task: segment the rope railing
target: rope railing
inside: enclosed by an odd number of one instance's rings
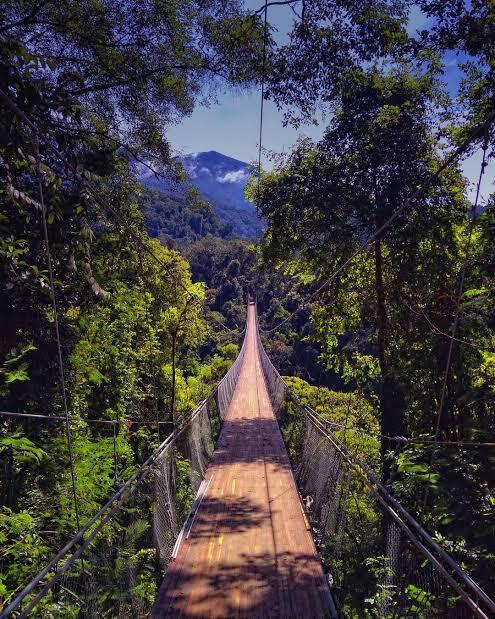
[[[0,619],[11,617],[57,617],[80,616],[84,617],[105,616],[143,618],[149,615],[157,588],[171,558],[176,538],[193,502],[213,453],[220,426],[231,401],[245,353],[244,342],[237,359],[220,382],[197,407],[178,429],[172,432],[105,504],[51,560],[9,603],[0,614]]]
[[[333,592],[344,616],[367,616],[391,619],[407,617],[457,617],[462,619],[475,616],[485,619],[495,614],[495,603],[491,597],[493,584],[488,574],[484,588],[474,581],[459,564],[402,505],[382,483],[375,472],[379,467],[367,443],[373,437],[366,434],[366,441],[354,441],[347,426],[322,420],[317,412],[300,401],[291,391],[266,354],[258,331],[259,355],[269,392],[293,466],[296,479],[319,552]]]

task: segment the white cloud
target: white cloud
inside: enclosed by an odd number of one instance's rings
[[[249,177],[249,174],[245,170],[241,169],[236,171],[231,172],[227,172],[224,176],[218,176],[216,180],[220,183],[224,184],[225,183],[243,183],[247,181]]]
[[[212,175],[210,170],[206,167],[201,167],[199,171],[199,173],[201,173],[206,174],[211,176]]]
[[[197,177],[196,168],[197,168],[196,164],[187,161],[184,163],[184,167],[191,178],[195,178]]]

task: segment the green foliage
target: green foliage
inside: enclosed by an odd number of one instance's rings
[[[357,392],[348,393],[333,391],[323,387],[314,386],[297,377],[284,377],[289,388],[303,404],[311,406],[318,414],[324,420],[358,429],[364,430],[370,434],[377,434],[379,429],[377,416],[370,403]]]
[[[144,196],[134,177],[134,162],[143,158],[172,180],[184,177],[166,139],[166,127],[192,111],[195,101],[206,92],[212,93],[222,81],[241,86],[258,79],[262,48],[262,19],[248,18],[235,1],[132,4],[15,1],[1,4],[0,80],[13,105],[0,104],[0,269],[3,275],[0,290],[0,391],[3,409],[45,415],[54,420],[2,420],[0,427],[0,504],[3,508],[1,525],[8,533],[7,555],[1,555],[1,604],[39,571],[42,553],[53,555],[74,533],[77,524],[71,483],[74,475],[81,525],[94,515],[121,481],[129,476],[162,438],[151,425],[128,426],[128,420],[151,422],[172,420],[176,402],[181,418],[196,405],[231,360],[233,349],[220,350],[202,369],[200,350],[208,331],[202,316],[204,286],[192,282],[188,264],[180,254],[150,239],[145,230],[145,218],[163,242],[174,236],[173,246],[212,233],[226,233],[205,203],[191,195],[179,203],[172,196]],[[149,603],[156,589],[154,557],[147,524],[122,522],[126,560],[115,562],[111,538],[105,548],[112,564],[108,579],[125,577],[127,565],[141,564],[140,577],[123,599],[107,599],[108,615],[137,616],[130,599],[135,595]],[[57,418],[65,416],[51,295],[55,295],[68,409],[74,470],[70,471],[66,429]],[[41,616],[77,616],[77,601],[67,594],[62,612],[48,595],[38,609]],[[42,201],[45,205],[51,262],[54,275],[53,289],[47,273],[47,246],[43,238]],[[11,532],[24,522],[26,534],[11,551]],[[181,496],[186,507],[188,500],[185,479]],[[98,423],[113,420],[117,426]]]
[[[199,480],[195,480],[190,477],[193,473],[189,461],[182,456],[178,451],[175,451],[174,458],[176,469],[177,501],[180,521],[183,521],[189,512],[194,501],[195,493],[193,489]]]
[[[418,484],[418,490],[425,487],[425,482],[429,489],[430,490],[438,489],[439,474],[431,472],[426,464],[409,459],[409,455],[407,450],[404,450],[399,456],[397,460],[397,472],[404,474],[402,483],[407,483],[407,479],[408,477]]]
[[[345,3],[323,0],[307,8],[275,62],[268,94],[281,106],[287,106],[289,120],[310,119],[318,102],[331,109],[331,120],[322,141],[299,140],[292,152],[280,156],[259,181],[254,176],[248,189],[267,225],[263,254],[264,261],[298,280],[312,302],[297,304],[299,314],[310,313],[312,332],[298,330],[299,335],[316,340],[322,362],[341,379],[336,389],[352,391],[378,412],[370,440],[364,446],[357,431],[337,433],[381,469],[383,482],[390,483],[404,506],[442,536],[442,542],[477,580],[493,592],[493,581],[484,568],[493,565],[493,540],[487,539],[487,515],[494,486],[485,469],[493,458],[489,450],[442,446],[408,443],[404,448],[383,437],[412,436],[430,442],[438,426],[438,438],[448,441],[492,440],[495,427],[494,373],[493,369],[494,211],[491,197],[483,214],[471,223],[465,180],[453,164],[432,182],[428,182],[445,159],[445,151],[455,148],[473,126],[480,126],[491,112],[493,64],[490,51],[493,12],[487,2],[420,2],[421,8],[433,19],[421,34],[405,34],[405,18],[413,3]],[[453,103],[442,84],[442,53],[447,50],[472,54],[476,62],[466,67],[467,79],[461,86],[461,96]],[[406,592],[416,616],[427,616],[435,602],[426,591],[410,589]],[[297,461],[299,424],[289,407],[289,422],[283,436],[297,440],[290,458]],[[365,580],[348,547],[351,589],[358,589]],[[376,591],[369,604],[382,611],[388,591]],[[347,602],[346,612],[364,616],[357,597]],[[493,143],[493,126],[478,132],[475,147],[485,138]],[[383,532],[373,527],[371,515],[366,525],[379,543]],[[296,320],[279,309],[290,330]],[[368,557],[377,558],[383,553],[370,545]],[[456,325],[456,341],[449,341],[452,325]],[[308,401],[313,407],[318,394],[308,393]],[[369,238],[373,241],[366,252],[360,250]],[[458,286],[462,276],[464,288],[459,299]],[[370,583],[358,592],[374,590]],[[337,411],[339,402],[329,402]],[[445,377],[446,358],[450,367]]]
[[[161,243],[170,247],[182,248],[187,244],[195,241],[204,236],[211,235],[223,237],[228,235],[230,231],[228,226],[222,224],[210,204],[191,199],[188,194],[184,195],[167,194],[151,190],[146,192],[143,197],[143,210],[147,229],[150,236],[158,238]]]
[[[148,425],[133,426],[131,421],[181,420],[221,377],[236,358],[247,292],[257,295],[261,326],[271,330],[265,349],[302,402],[311,405],[323,421],[347,426],[336,435],[375,469],[385,459],[394,492],[412,512],[419,513],[426,486],[433,498],[425,516],[438,541],[483,585],[493,586],[493,455],[488,451],[461,449],[431,454],[431,446],[410,443],[390,460],[379,432],[432,438],[449,341],[446,337],[460,301],[456,345],[439,427],[441,439],[490,440],[495,429],[494,285],[495,210],[492,198],[476,224],[462,299],[456,299],[456,286],[467,251],[465,181],[452,166],[421,194],[415,192],[442,163],[443,154],[436,145],[437,127],[446,145],[464,138],[468,128],[484,120],[493,100],[492,21],[486,3],[425,0],[418,4],[437,21],[413,42],[405,30],[410,3],[318,1],[305,4],[288,43],[279,48],[268,38],[267,95],[290,110],[288,120],[311,119],[318,102],[332,105],[331,122],[318,145],[302,139],[291,154],[247,188],[268,225],[263,250],[228,236],[208,206],[196,197],[144,193],[135,181],[132,162],[142,157],[173,179],[184,176],[166,140],[166,126],[191,112],[197,99],[223,81],[243,86],[259,79],[263,46],[262,17],[245,15],[236,1],[131,3],[16,1],[1,5],[0,77],[3,89],[38,128],[40,161],[29,126],[2,102],[0,121],[0,324],[0,391],[5,409],[63,416],[51,294],[57,299],[69,414],[90,420],[71,423],[76,491],[83,523],[96,512],[116,486],[114,451],[121,480],[129,476],[163,437]],[[0,426],[0,604],[4,604],[74,532],[76,523],[65,427],[54,419],[44,423],[9,420]],[[150,527],[131,504],[106,530],[85,569],[108,582],[127,582],[129,567],[140,566],[138,581],[100,594],[108,615],[136,616],[135,598],[150,608],[156,577]],[[390,569],[382,556],[382,525],[361,483],[354,479],[346,506],[347,545],[334,567],[353,583],[343,609],[375,617],[394,596],[383,586]],[[468,66],[455,111],[441,86],[442,62],[436,54],[448,49],[470,54],[480,66]],[[179,516],[188,514],[198,482],[188,459],[175,453]],[[297,462],[303,436],[299,408],[287,404],[282,427],[292,461]],[[390,230],[325,288],[317,288],[403,205]],[[41,617],[77,617],[77,603],[68,595],[61,610],[48,595],[38,609]],[[423,617],[435,602],[429,593],[411,584],[406,592],[412,614]],[[47,247],[40,234],[44,200],[55,280],[51,291],[47,270]],[[327,539],[321,549],[325,562],[333,561],[336,540]],[[449,123],[459,108],[465,119],[458,127]],[[118,421],[115,443],[111,427],[98,422]],[[81,578],[79,564],[70,577]]]
[[[317,0],[304,7],[303,20],[295,22],[288,42],[281,45],[273,59],[273,67],[268,76],[268,95],[287,110],[287,119],[297,124],[302,120],[312,121],[319,104],[338,103],[343,81],[349,73],[364,65],[373,66],[384,60],[389,62],[402,55],[407,48],[408,40],[405,28],[409,3],[401,0],[371,1],[362,2],[335,0]]]
[[[31,462],[39,463],[46,456],[46,452],[42,449],[38,448],[32,441],[22,436],[21,432],[16,432],[4,437],[0,436],[0,454],[10,449],[13,453],[15,462],[19,464]]]
[[[3,380],[0,384],[0,394],[5,396],[8,392],[10,383],[17,381],[25,381],[29,380],[28,368],[28,364],[23,358],[30,352],[37,349],[32,343],[23,344],[19,345],[10,351],[7,356],[0,369],[0,376]]]
[[[40,528],[40,520],[25,510],[17,512],[3,506],[0,513],[0,604],[8,600],[12,592],[16,590],[20,583],[24,583],[33,574],[42,568],[50,554],[50,549],[39,532]]]
[[[332,424],[339,424],[333,430],[338,438],[344,442],[354,454],[364,461],[373,469],[378,469],[380,465],[380,444],[378,436],[379,426],[377,415],[371,404],[358,392],[341,392],[333,391],[323,387],[316,387],[297,377],[284,377],[290,390],[297,398],[299,404],[295,405],[289,400],[286,405],[282,430],[292,462],[296,463],[301,450],[304,428],[300,404],[311,407],[322,421]]]

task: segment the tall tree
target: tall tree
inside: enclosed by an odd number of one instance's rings
[[[432,140],[433,109],[437,93],[433,75],[419,75],[402,68],[384,74],[354,70],[342,82],[341,107],[335,115],[322,141],[316,145],[302,142],[278,169],[262,177],[259,196],[256,181],[251,189],[268,224],[266,258],[282,264],[289,254],[303,263],[303,268],[315,274],[317,281],[323,282],[364,243],[372,239],[369,251],[355,262],[350,275],[344,273],[319,295],[329,304],[315,314],[316,327],[337,369],[342,367],[341,356],[370,355],[377,360],[379,381],[376,390],[380,402],[381,434],[392,436],[404,434],[407,426],[406,411],[408,394],[404,392],[401,336],[396,320],[403,315],[399,297],[404,291],[431,295],[444,284],[450,268],[449,251],[453,243],[453,226],[462,222],[468,210],[463,196],[464,180],[453,169],[442,175],[439,183],[419,195],[414,193],[439,166],[440,161]],[[355,343],[342,348],[342,337],[353,332]],[[381,229],[399,207],[402,211],[389,228]],[[435,268],[425,276],[426,266],[432,267],[432,256],[427,249],[435,247]],[[384,440],[382,447],[384,456],[389,446]],[[388,469],[385,465],[383,478],[388,479]]]
[[[151,242],[144,227],[139,185],[134,180],[132,160],[137,159],[175,177],[182,173],[167,141],[166,127],[191,112],[196,101],[225,83],[241,86],[257,80],[260,73],[263,33],[260,17],[249,18],[236,0],[149,2],[17,0],[0,2],[0,390],[3,410],[58,416],[65,414],[58,363],[57,337],[59,333],[69,413],[89,420],[71,424],[71,460],[63,426],[52,419],[43,426],[27,421],[2,421],[0,428],[0,537],[9,541],[9,550],[0,559],[0,605],[11,598],[74,533],[74,529],[96,513],[118,480],[116,456],[125,476],[148,454],[157,437],[146,424],[133,433],[120,423],[116,437],[104,433],[111,426],[92,422],[140,419],[146,422],[168,417],[164,404],[171,400],[167,368],[172,359],[164,312],[184,309],[182,289],[194,293],[196,301],[187,319],[199,323],[201,295],[191,281],[187,263],[176,253]],[[187,346],[187,353],[201,344],[200,338]],[[57,302],[58,332],[55,328],[54,296]],[[24,562],[25,556],[31,555],[35,541],[34,561]],[[18,530],[25,526],[27,534],[19,540]],[[183,362],[181,355],[172,355],[178,365]],[[50,257],[54,279],[47,270]]]
[[[0,359],[15,348],[17,357],[35,338],[40,366],[56,367],[46,361],[55,359],[50,324],[37,316],[39,307],[43,317],[48,297],[47,249],[42,236],[42,200],[46,214],[60,312],[86,294],[95,302],[104,298],[107,290],[93,267],[92,252],[100,233],[113,227],[124,233],[127,241],[146,247],[141,209],[134,198],[140,192],[129,171],[129,153],[156,162],[170,174],[180,173],[179,166],[172,157],[165,133],[167,124],[190,112],[198,97],[222,83],[247,84],[258,78],[262,45],[261,19],[247,16],[236,1],[212,0],[208,2],[77,2],[27,1],[3,2],[0,14],[0,107],[0,176],[4,190],[0,196],[2,236],[0,259],[6,285],[0,290],[0,313],[2,324],[9,325],[0,346]]]

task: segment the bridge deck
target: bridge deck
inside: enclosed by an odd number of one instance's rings
[[[194,522],[189,538],[182,541],[177,557],[170,565],[152,612],[152,618],[167,617],[332,617],[333,604],[302,509],[285,447],[271,405],[259,361],[255,329],[254,306],[250,306],[248,316],[247,348],[239,380],[221,432],[217,449],[206,474],[206,479],[212,479]]]

